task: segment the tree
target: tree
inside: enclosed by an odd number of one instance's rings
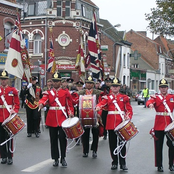
[[[149,21],[149,25],[148,28],[152,33],[160,35],[173,36],[174,36],[174,0],[156,0],[157,7],[156,8],[152,8],[151,11],[153,13],[147,14],[145,14],[147,22],[148,21]]]

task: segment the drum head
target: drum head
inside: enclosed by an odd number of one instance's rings
[[[120,129],[126,125],[129,121],[130,120],[124,120],[123,122],[118,125],[115,129],[115,131],[119,130]]]
[[[79,120],[79,118],[77,117],[72,117],[74,118],[69,118],[62,122],[62,126],[63,128],[67,128],[71,127],[76,124]]]
[[[2,124],[2,126],[7,123],[11,120],[16,116],[16,112],[15,114],[13,114],[6,119],[4,121]]]
[[[165,129],[165,132],[167,132],[174,128],[174,122],[170,123]]]

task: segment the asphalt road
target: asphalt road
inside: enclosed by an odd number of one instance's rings
[[[24,174],[28,173],[37,174],[57,174],[55,173],[64,174],[104,174],[122,173],[137,174],[154,174],[158,173],[154,165],[154,147],[153,140],[149,134],[149,130],[153,127],[155,114],[156,111],[145,108],[144,109],[142,105],[138,105],[134,100],[131,104],[132,104],[134,113],[132,121],[136,126],[140,132],[127,144],[128,150],[126,159],[127,165],[129,170],[125,172],[119,169],[113,171],[110,169],[112,160],[111,161],[109,150],[108,140],[103,140],[101,137],[100,140],[98,150],[98,155],[97,159],[92,159],[92,151],[87,158],[82,158],[82,145],[76,146],[68,151],[66,159],[68,166],[67,168],[63,168],[60,164],[59,167],[53,167],[52,165],[53,161],[50,157],[50,144],[49,139],[48,128],[41,131],[40,138],[36,138],[34,135],[30,138],[27,138],[26,128],[25,128],[15,136],[16,146],[13,161],[13,165],[10,166],[6,164],[0,164],[0,173],[3,174]],[[163,152],[164,160],[163,159],[164,172],[166,174],[171,173],[168,169],[168,163],[166,143],[164,143],[164,154]],[[26,123],[26,115],[24,109],[20,109],[19,115]]]

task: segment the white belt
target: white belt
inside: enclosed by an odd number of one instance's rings
[[[60,108],[59,106],[55,107],[49,107],[49,110],[58,110],[65,109],[65,107]]]
[[[123,112],[122,110],[121,113],[118,111],[108,111],[108,114],[125,114],[124,110]]]
[[[6,108],[6,106],[4,105],[0,105],[0,108]],[[12,105],[6,105],[10,108],[12,108]]]
[[[170,112],[156,112],[156,115],[167,116],[168,116],[173,113]]]

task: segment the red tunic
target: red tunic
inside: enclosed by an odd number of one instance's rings
[[[109,130],[113,130],[122,122],[122,118],[121,118],[120,114],[109,114],[111,110],[112,111],[118,111],[113,102],[113,100],[116,100],[119,107],[120,107],[121,111],[124,111],[127,116],[127,113],[129,117],[131,120],[133,113],[132,108],[129,101],[129,97],[126,95],[125,95],[118,93],[117,95],[109,94],[108,93],[106,100],[105,98],[100,102],[96,105],[98,106],[102,109],[103,107],[107,106],[108,112],[106,124],[106,129]]]
[[[170,94],[168,94],[165,98],[161,95],[162,96],[162,100],[160,99],[158,95],[157,95],[154,97],[151,96],[151,97],[146,103],[147,108],[151,103],[154,104],[154,107],[157,113],[164,113],[164,114],[164,115],[156,115],[155,120],[154,126],[154,130],[164,130],[172,121],[171,117],[169,115],[165,115],[165,114],[166,113],[168,112],[163,103],[163,100],[166,99],[166,102],[169,107],[171,111],[172,112],[173,112],[174,104],[174,95]]]
[[[9,108],[14,110],[17,114],[18,112],[20,107],[20,103],[18,95],[18,91],[15,89],[17,88],[11,87],[7,85],[4,89],[1,85],[0,87],[0,97],[1,95],[3,95],[6,101],[9,106]],[[1,97],[0,98],[0,123],[1,123],[8,117],[9,117],[10,114],[7,109],[6,109],[2,100]]]
[[[59,108],[59,105],[56,103],[55,98],[57,97],[63,108],[64,106],[65,108],[65,113],[66,111],[69,115],[70,114],[74,113],[74,107],[73,109],[72,99],[71,95],[68,90],[65,90],[61,88],[57,89],[57,91],[54,87],[52,90],[48,90],[44,92],[43,93],[43,97],[39,100],[39,104],[43,104],[45,106],[47,103],[50,107],[46,118],[46,125],[49,126],[54,127],[61,126],[62,122],[66,119],[66,117],[61,109],[57,109]],[[51,91],[53,91],[55,95],[53,96],[51,93]],[[58,108],[56,109],[50,109],[52,108]]]

